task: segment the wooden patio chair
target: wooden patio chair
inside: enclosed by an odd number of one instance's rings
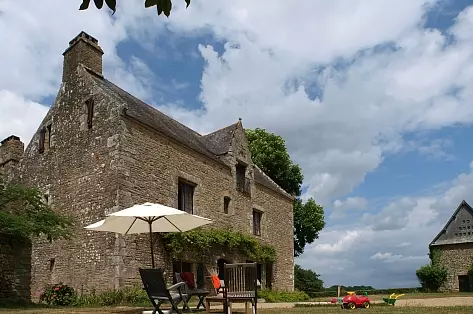
[[[188,296],[182,293],[181,288],[186,284],[182,282],[178,282],[178,283],[167,288],[162,269],[146,269],[140,268],[139,271],[145,290],[150,300],[154,307],[152,314],[156,314],[156,312],[160,314],[165,314],[160,307],[164,302],[170,302],[171,306],[171,310],[164,310],[168,314],[175,312],[181,314],[182,312],[178,307],[180,301],[184,303],[184,308],[189,308],[188,303],[187,305]]]
[[[231,306],[232,302],[244,302],[245,306],[246,314],[248,310],[248,302],[251,303],[253,310],[253,314],[257,314],[257,263],[239,263],[237,264],[225,264],[224,271],[224,283],[225,281],[224,296],[225,301],[224,306],[225,314],[231,314]]]

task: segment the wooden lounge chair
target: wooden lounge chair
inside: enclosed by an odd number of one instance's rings
[[[182,288],[186,283],[180,282],[167,288],[162,269],[144,269],[140,268],[139,271],[145,290],[150,300],[154,307],[152,314],[169,314],[175,312],[179,314],[183,313],[178,307],[180,301],[184,303],[184,308],[189,308],[187,302],[188,296],[182,293]],[[171,310],[163,310],[159,307],[165,302],[169,302],[171,305]]]

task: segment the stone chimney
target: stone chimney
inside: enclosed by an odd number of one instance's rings
[[[69,42],[69,46],[63,54],[64,58],[62,82],[66,81],[70,76],[74,74],[79,64],[81,64],[100,75],[102,75],[102,56],[104,52],[98,44],[98,40],[83,31]]]
[[[16,175],[19,169],[19,163],[22,158],[24,151],[24,144],[19,137],[12,135],[2,141],[0,147],[0,174],[4,175],[6,180],[9,181],[16,179]]]

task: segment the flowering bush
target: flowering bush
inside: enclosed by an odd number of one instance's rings
[[[40,301],[48,304],[49,305],[53,305],[64,306],[71,305],[75,301],[77,297],[73,288],[67,285],[61,283],[50,286],[47,286],[44,291],[40,296]]]

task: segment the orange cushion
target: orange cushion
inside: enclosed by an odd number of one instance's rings
[[[219,289],[221,287],[220,283],[220,279],[216,275],[212,275],[211,277],[213,286],[215,289]]]

